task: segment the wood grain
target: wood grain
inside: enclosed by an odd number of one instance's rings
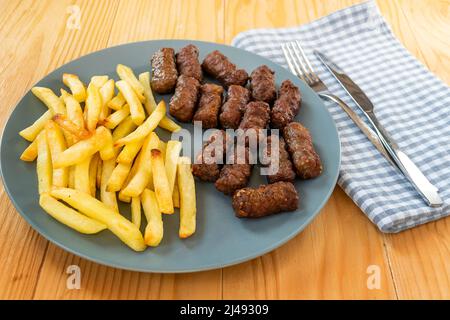
[[[0,299],[233,299],[371,299],[450,298],[450,218],[445,219],[394,235],[383,235],[368,220],[340,188],[336,188],[330,200],[317,218],[299,235],[277,250],[246,263],[220,270],[191,274],[146,274],[113,269],[90,262],[63,251],[40,236],[18,215],[1,185],[0,190]],[[84,1],[56,0],[14,1],[0,0],[0,39],[2,46],[0,53],[0,97],[1,105],[0,125],[4,125],[9,113],[24,93],[38,80],[57,67],[84,54],[117,44],[152,39],[173,38],[196,39],[228,44],[237,33],[251,28],[292,26],[308,22],[337,10],[359,2],[355,0],[320,1],[316,0],[153,0],[149,1],[113,0]],[[378,0],[378,4],[382,13],[401,42],[427,67],[445,82],[450,84],[450,0]],[[68,276],[66,272],[69,265],[78,265],[81,270],[81,290],[68,290],[66,284]],[[67,8],[73,5],[79,6],[81,13],[80,29],[67,29]],[[368,266],[378,266],[382,283],[379,289],[368,289]]]

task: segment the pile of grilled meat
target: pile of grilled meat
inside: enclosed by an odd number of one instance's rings
[[[301,103],[301,95],[299,89],[289,80],[283,81],[277,93],[274,71],[265,65],[259,66],[249,75],[245,70],[240,69],[218,50],[209,53],[200,65],[198,48],[191,44],[176,52],[171,48],[161,48],[152,57],[152,88],[156,93],[165,94],[175,92],[170,101],[169,112],[173,117],[182,122],[201,122],[204,129],[218,128],[204,145],[193,166],[193,174],[201,180],[215,183],[216,189],[232,197],[233,207],[237,217],[257,218],[285,211],[292,211],[298,208],[299,196],[292,182],[297,176],[301,179],[310,179],[322,174],[322,165],[319,157],[314,149],[309,131],[299,123],[293,121],[299,110]],[[267,176],[268,184],[253,188],[246,187],[249,181],[253,165],[250,160],[251,156],[248,145],[243,148],[234,147],[233,153],[226,152],[228,142],[235,137],[229,137],[224,129],[240,129],[244,132],[249,129],[260,130],[270,128],[279,129],[283,136],[273,135],[266,136],[265,153],[269,159],[278,158],[278,170]],[[228,156],[238,157],[240,151],[244,161],[228,161],[217,163],[204,161],[206,147],[218,141],[223,144],[221,158]],[[210,83],[203,83],[203,72],[216,79],[221,85]],[[278,155],[271,155],[271,144],[278,143]],[[226,91],[226,99],[222,98]]]

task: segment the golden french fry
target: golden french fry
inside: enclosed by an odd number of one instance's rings
[[[35,160],[37,156],[38,152],[37,143],[37,137],[36,139],[32,141],[30,145],[24,150],[20,157],[21,160],[24,161],[31,162]]]
[[[93,135],[87,139],[78,142],[57,155],[53,163],[54,168],[58,168],[70,166],[79,163],[88,158],[98,151],[104,148],[111,136],[110,132],[105,127],[99,126]]]
[[[59,113],[60,114],[65,114],[66,110],[64,104],[61,100],[51,89],[43,87],[33,87],[31,90],[33,94],[45,104],[49,109],[52,113],[54,115]]]
[[[86,98],[86,90],[84,84],[82,83],[77,75],[64,73],[62,78],[63,82],[70,90],[74,98],[79,102],[84,102]]]
[[[130,203],[131,201],[131,197],[123,195],[123,190],[121,190],[120,192],[119,190],[118,196],[119,200],[126,203]]]
[[[63,89],[61,89],[61,94],[65,104],[66,105],[67,119],[71,121],[77,126],[84,129],[84,124],[83,113],[80,104],[75,97],[71,95],[66,91]]]
[[[161,152],[162,156],[165,161],[166,158],[166,153],[167,143],[161,140],[160,140],[158,148]]]
[[[137,127],[137,129],[125,137],[120,139],[116,141],[115,146],[121,146],[134,141],[142,139],[149,135],[158,125],[160,121],[164,116],[166,111],[166,107],[163,99],[158,105],[154,112],[147,118],[143,124]]]
[[[92,84],[96,86],[97,88],[101,88],[108,80],[110,78],[106,75],[98,75],[91,77],[90,84]]]
[[[116,166],[112,172],[108,181],[106,190],[109,192],[115,192],[121,190],[121,189],[125,182],[130,172],[132,165],[132,163],[126,164],[120,163],[116,165]]]
[[[97,126],[99,120],[100,114],[102,107],[102,100],[99,89],[96,85],[91,82],[87,88],[86,109],[87,110],[86,117],[86,128],[90,131],[94,131]]]
[[[123,95],[119,92],[115,97],[110,100],[107,104],[108,107],[114,110],[120,110],[126,102],[126,101]]]
[[[180,197],[179,192],[178,183],[177,179],[175,179],[175,183],[172,194],[172,197],[174,208],[180,208]]]
[[[119,211],[118,205],[115,192],[107,192],[107,185],[113,171],[115,167],[115,158],[103,161],[101,177],[100,194],[100,198],[103,203],[114,210]]]
[[[172,192],[168,181],[164,164],[164,160],[162,156],[161,151],[157,149],[151,149],[151,168],[153,175],[153,181],[155,192],[159,207],[162,213],[169,214],[173,214],[174,210],[172,198]]]
[[[103,139],[104,146],[100,149],[100,156],[102,160],[108,160],[113,158],[114,157],[116,153],[113,144],[113,138],[110,130],[109,129],[105,129],[106,131],[105,135]]]
[[[74,189],[91,194],[91,189],[89,176],[90,172],[90,166],[91,158],[93,157],[88,157],[81,162],[75,165]]]
[[[44,128],[47,121],[52,119],[52,111],[48,110],[31,125],[24,129],[19,132],[19,135],[30,142],[35,140],[37,136],[43,129]]]
[[[140,197],[132,197],[131,202],[131,219],[132,223],[136,225],[137,228],[140,228],[141,222],[141,204]]]
[[[96,195],[96,181],[97,177],[98,163],[102,161],[101,160],[98,153],[97,153],[92,156],[89,167],[89,186],[90,194],[95,197]]]
[[[103,162],[100,157],[100,161],[99,159],[96,173],[96,186],[99,190],[101,186],[101,179],[103,166]]]
[[[128,82],[121,80],[116,82],[116,85],[124,97],[126,101],[129,106],[131,116],[136,125],[140,125],[144,122],[145,118],[145,114],[144,109],[138,97],[135,92],[129,84]]]
[[[137,126],[135,125],[130,116],[129,116],[119,124],[114,130],[112,136],[113,134],[113,141],[115,142],[119,139],[126,136],[127,135],[136,129]]]
[[[111,114],[106,118],[102,122],[104,126],[110,129],[113,129],[118,125],[125,119],[127,118],[130,113],[130,109],[127,103],[124,107],[119,110]]]
[[[182,145],[180,141],[170,140],[167,144],[166,152],[165,157],[165,164],[166,172],[171,192],[173,192],[175,183],[177,167]]]
[[[117,158],[117,162],[119,163],[123,163],[127,164],[128,163],[132,163],[138,153],[141,149],[143,145],[144,141],[144,139],[142,140],[135,141],[125,145],[121,152],[119,154]]]
[[[71,188],[75,188],[75,171],[76,166],[77,165],[68,167],[69,169],[69,178],[68,187]]]
[[[159,144],[159,139],[157,135],[152,132],[145,140],[138,158],[135,162],[133,166],[132,173],[133,174],[125,188],[122,191],[123,196],[136,197],[140,195],[147,185],[150,178],[150,173],[152,168],[149,164],[151,161],[151,150],[157,148]]]
[[[43,134],[38,135],[37,139],[37,143],[38,153],[36,167],[38,179],[38,186],[39,194],[47,193],[51,190],[52,186],[52,161],[49,147],[47,139],[47,136],[44,131]]]
[[[145,97],[144,106],[148,115],[152,114],[155,109],[156,109],[157,105],[152,92],[150,84],[150,72],[144,72],[139,75],[139,82],[143,85],[144,89],[144,95]],[[181,126],[180,126],[174,121],[166,116],[164,116],[161,120],[158,126],[171,132],[176,132],[181,130]]]
[[[114,95],[115,83],[113,79],[109,79],[100,89],[99,91],[102,99],[102,108],[100,113],[99,120],[101,122],[106,118],[108,117],[110,112],[110,108],[108,106],[108,102],[112,99]]]
[[[117,236],[126,244],[135,251],[143,251],[146,247],[143,237],[139,229],[132,223],[125,218],[119,213],[88,194],[77,190],[66,188],[59,188],[51,191],[51,195],[56,198],[62,200],[85,215],[104,224]]]
[[[147,221],[147,226],[146,226],[144,239],[146,244],[149,246],[158,246],[163,238],[163,224],[162,215],[160,210],[158,204],[155,193],[149,189],[145,189],[141,196],[141,200],[144,211]]]
[[[53,121],[49,120],[46,125],[45,131],[47,136],[51,157],[54,160],[57,156],[57,155],[64,151],[67,147],[65,139],[63,133],[57,124]],[[68,167],[53,169],[52,182],[53,186],[60,187],[68,187],[69,172]]]
[[[181,126],[179,125],[174,121],[166,116],[160,121],[161,122],[157,125],[160,127],[171,132],[176,132],[180,130],[181,130]]]
[[[48,194],[40,195],[39,203],[42,208],[51,216],[60,222],[69,227],[81,233],[86,234],[94,234],[100,232],[108,227],[104,224],[88,217],[69,207],[60,202]]]
[[[116,71],[120,78],[128,83],[132,88],[135,92],[138,98],[141,102],[145,102],[144,92],[144,88],[134,74],[133,70],[129,67],[121,64],[117,64]]]
[[[180,217],[179,238],[187,238],[195,232],[196,226],[196,205],[195,182],[192,173],[191,166],[191,162],[189,158],[185,157],[180,157],[178,163],[178,172],[177,176],[178,180],[178,185],[180,197]]]
[[[53,121],[57,123],[60,128],[74,136],[79,140],[81,140],[89,138],[92,134],[92,133],[86,130],[83,126],[79,126],[70,120],[64,115],[60,114],[58,114],[53,117]]]
[[[148,115],[149,115],[155,110],[157,105],[152,92],[150,84],[150,72],[145,72],[140,74],[139,75],[139,81],[142,86],[143,90],[144,98],[145,96],[144,106]]]

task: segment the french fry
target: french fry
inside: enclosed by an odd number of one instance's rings
[[[151,150],[159,147],[159,139],[157,135],[152,132],[145,140],[138,158],[135,162],[133,166],[131,178],[126,186],[122,191],[123,196],[135,197],[139,196],[148,184],[150,177],[150,173],[152,168],[149,164],[151,161]]]
[[[99,120],[100,114],[102,107],[102,100],[99,89],[96,85],[91,82],[88,87],[87,90],[86,107],[85,107],[87,111],[86,116],[86,128],[90,131],[94,131],[97,126]]]
[[[96,86],[97,88],[101,88],[108,80],[110,78],[106,75],[96,75],[92,77],[91,76],[90,84],[92,84]]]
[[[108,106],[108,102],[112,99],[114,95],[115,83],[113,79],[109,79],[99,90],[101,98],[102,98],[102,108],[100,113],[99,120],[101,122],[106,118],[108,117],[110,113],[110,109]]]
[[[75,165],[74,182],[74,189],[90,194],[91,194],[91,188],[89,176],[90,176],[90,166],[91,158],[93,157],[88,157],[81,162]]]
[[[110,129],[113,129],[118,125],[125,119],[127,118],[130,113],[130,110],[128,104],[124,105],[120,110],[114,112],[104,119],[102,123],[106,127]]]
[[[74,98],[80,103],[80,102],[84,102],[86,98],[86,90],[84,84],[82,83],[77,75],[64,73],[62,78],[63,82],[70,90]]]
[[[100,126],[102,127],[98,127],[93,135],[87,139],[80,141],[58,154],[53,163],[53,168],[60,168],[70,166],[79,163],[88,158],[98,151],[104,148],[110,138],[110,133],[107,128]]]
[[[33,87],[31,90],[33,94],[45,104],[49,109],[52,113],[54,115],[59,113],[60,114],[65,114],[66,112],[64,104],[61,100],[51,89],[43,87]]]
[[[118,212],[119,210],[115,192],[107,192],[107,185],[113,171],[115,167],[115,158],[103,161],[101,177],[100,194],[100,198],[103,203],[114,210]]]
[[[126,244],[135,251],[143,251],[146,247],[143,237],[139,229],[132,223],[122,216],[122,215],[88,194],[73,189],[65,188],[59,188],[51,191],[52,196],[65,202],[87,216],[104,224],[117,236]]]
[[[57,156],[57,155],[64,151],[67,147],[65,139],[63,133],[57,124],[53,121],[49,120],[46,125],[45,130],[50,151],[51,157],[54,160]],[[53,186],[60,187],[67,187],[68,185],[69,172],[67,167],[52,170],[53,171],[52,178],[52,182]]]
[[[165,157],[165,167],[168,180],[171,192],[173,193],[175,182],[179,156],[181,151],[182,145],[180,141],[170,140],[167,144],[166,152]]]
[[[158,125],[160,121],[164,116],[166,111],[166,107],[163,99],[158,105],[154,112],[147,118],[143,124],[137,127],[138,128],[125,137],[120,139],[116,141],[115,146],[121,146],[134,141],[142,139],[149,135]]]
[[[69,178],[68,187],[71,188],[75,188],[75,171],[76,166],[77,165],[68,167],[69,169]]]
[[[144,122],[145,118],[145,114],[144,109],[138,97],[135,92],[129,84],[128,82],[121,80],[116,82],[116,85],[124,97],[130,109],[130,113],[133,120],[135,124],[140,125]]]
[[[119,124],[114,130],[112,136],[113,134],[113,141],[115,142],[119,139],[126,136],[127,135],[136,129],[137,126],[135,125],[130,116],[129,116]]]
[[[121,152],[119,154],[117,158],[117,162],[120,163],[129,164],[127,163],[132,163],[136,156],[138,154],[142,147],[144,142],[144,139],[136,141],[135,141],[125,145]]]
[[[109,129],[105,129],[106,131],[103,139],[104,139],[103,143],[104,143],[103,147],[100,148],[100,156],[102,160],[107,160],[112,159],[115,155],[116,154],[115,150],[113,146],[113,138],[110,130]]]
[[[115,192],[120,191],[126,180],[128,175],[130,172],[132,165],[132,163],[128,164],[118,163],[112,172],[108,181],[106,190],[109,192]]]
[[[175,183],[172,194],[172,197],[174,208],[180,208],[180,196],[179,194],[178,183],[177,179],[175,179]]]
[[[135,224],[137,228],[140,228],[141,222],[141,202],[140,197],[132,197],[131,200],[131,220],[133,224]]]
[[[133,70],[129,67],[121,64],[117,64],[116,71],[120,78],[128,83],[132,88],[135,92],[138,98],[141,102],[145,102],[144,92],[144,88],[141,83],[136,77],[134,74]]]
[[[96,195],[96,183],[97,177],[98,163],[102,161],[101,160],[98,153],[96,153],[91,159],[89,167],[89,186],[90,194],[95,197]]]
[[[158,148],[161,152],[162,156],[165,161],[166,158],[166,153],[167,143],[161,140],[160,140]]]
[[[81,140],[89,138],[92,134],[92,133],[88,131],[83,127],[85,126],[80,126],[76,124],[72,121],[68,119],[67,119],[66,115],[58,114],[53,117],[53,121],[57,123],[60,128],[69,133],[77,138],[77,140]]]
[[[162,156],[161,151],[157,149],[151,149],[151,168],[153,175],[153,181],[155,192],[159,207],[162,213],[169,214],[173,214],[174,210],[172,198],[172,194],[166,172],[164,164],[164,160]]]
[[[126,102],[126,101],[123,95],[119,92],[115,97],[110,100],[107,104],[108,107],[114,110],[120,110]]]
[[[148,115],[150,115],[155,110],[157,105],[152,92],[150,84],[150,72],[145,72],[140,74],[139,75],[139,81],[142,86],[143,90],[144,98],[145,96],[144,106]]]
[[[160,210],[158,204],[155,193],[149,189],[145,189],[141,196],[141,200],[144,211],[147,221],[147,225],[145,231],[144,239],[146,245],[155,247],[159,245],[163,237],[163,224],[162,215]]]
[[[61,95],[66,106],[67,118],[69,120],[79,127],[84,129],[84,124],[83,113],[80,104],[75,97],[71,95],[66,91],[63,89],[61,89]]]
[[[38,152],[37,143],[37,137],[36,139],[32,141],[28,147],[24,150],[20,157],[21,160],[24,161],[31,162],[35,160],[37,156]]]
[[[196,228],[196,203],[195,184],[191,168],[191,162],[189,158],[185,157],[180,157],[178,164],[177,176],[178,180],[178,185],[180,197],[180,217],[179,238],[186,238],[190,236],[195,232]]]
[[[37,143],[38,153],[36,166],[38,181],[38,186],[39,194],[47,193],[51,190],[52,186],[52,163],[50,151],[47,139],[47,136],[44,131],[43,134],[38,135],[37,139]]]
[[[43,129],[48,120],[52,119],[52,111],[48,110],[31,125],[19,132],[19,135],[23,137],[25,139],[31,142],[35,140],[37,136]]]
[[[160,127],[171,132],[176,132],[180,130],[181,130],[181,126],[179,125],[174,121],[166,116],[160,121],[161,122],[157,125]]]
[[[100,157],[100,161],[99,159],[96,173],[96,186],[99,190],[101,186],[101,179],[103,166],[103,162]]]
[[[131,197],[123,195],[123,190],[121,190],[120,192],[119,190],[118,196],[119,200],[126,203],[130,203],[131,201]]]
[[[48,194],[40,195],[39,203],[42,208],[51,216],[63,224],[81,233],[86,234],[94,234],[100,232],[108,227],[104,224],[88,217],[69,207],[60,202]]]
[[[152,92],[150,84],[150,72],[144,72],[139,75],[139,82],[143,85],[144,89],[144,95],[145,97],[144,106],[148,115],[152,114],[155,109],[156,109],[157,105]],[[160,127],[167,130],[171,132],[176,132],[182,129],[176,122],[166,116],[161,119],[159,125]]]

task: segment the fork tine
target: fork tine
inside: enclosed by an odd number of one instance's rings
[[[312,76],[310,74],[308,70],[305,62],[305,58],[306,58],[298,48],[298,46],[296,49],[296,42],[291,42],[291,45],[293,49],[293,51],[301,67],[302,72],[304,75],[308,80],[308,84],[310,84],[314,82],[314,80]]]
[[[314,81],[318,81],[319,80],[311,64],[298,40],[295,41],[295,42],[301,53],[307,66],[308,74],[312,77]]]
[[[311,81],[305,77],[304,73],[298,64],[296,59],[289,45],[290,43],[291,45],[293,44],[289,42],[285,44],[285,48],[287,52],[287,55],[291,58],[287,58],[287,60],[290,60],[293,65],[296,72],[295,73],[297,76],[301,78],[304,82],[308,83]]]
[[[297,76],[299,76],[293,64],[292,63],[291,59],[288,52],[287,53],[286,44],[282,44],[282,46],[281,47],[289,68],[292,73]]]

